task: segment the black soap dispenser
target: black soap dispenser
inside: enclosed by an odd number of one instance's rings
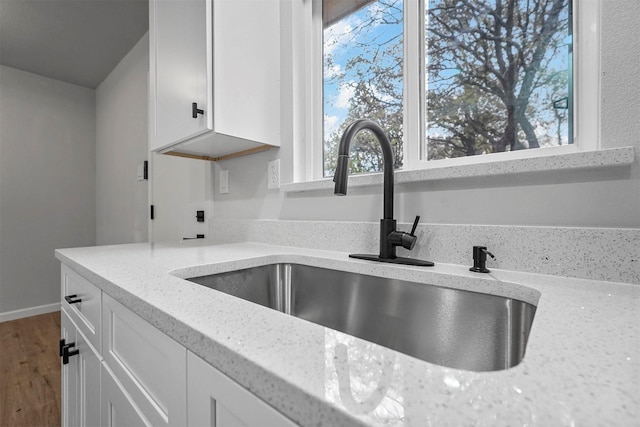
[[[490,252],[489,252],[485,246],[473,246],[473,258],[474,266],[468,269],[473,272],[488,273],[491,271],[486,268],[486,260],[488,255],[495,259],[495,256]]]

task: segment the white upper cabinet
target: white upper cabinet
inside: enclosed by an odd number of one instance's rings
[[[152,151],[183,154],[214,159],[232,155],[245,154],[280,145],[280,9],[278,0],[151,0],[150,5],[150,147]]]
[[[210,108],[212,104],[211,73],[208,72],[212,63],[211,24],[207,17],[211,13],[209,0],[155,0],[150,2],[150,42],[151,80],[150,85],[152,98],[151,107],[152,149],[163,149],[185,140],[193,138],[213,129]],[[194,102],[207,113],[192,119],[192,106]]]

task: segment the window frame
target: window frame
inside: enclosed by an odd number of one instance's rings
[[[574,40],[573,77],[573,143],[569,145],[447,159],[427,160],[425,156],[425,93],[424,89],[425,45],[422,30],[424,26],[424,14],[425,0],[404,0],[404,98],[403,102],[404,150],[404,163],[402,171],[411,171],[456,166],[473,165],[529,158],[533,158],[600,150],[600,34],[601,0],[573,0],[573,36]],[[299,147],[297,158],[303,161],[294,166],[294,182],[304,182],[327,179],[323,174],[324,121],[323,112],[323,47],[322,0],[309,0],[300,8],[305,17],[302,21],[305,28],[304,36],[303,69],[308,78],[305,92],[306,108],[304,137],[300,141],[311,141],[307,147]]]

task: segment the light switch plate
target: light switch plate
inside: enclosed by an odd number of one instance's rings
[[[229,192],[229,171],[227,170],[223,170],[219,171],[219,188],[220,194],[228,194]]]
[[[138,164],[137,169],[137,179],[138,181],[142,181],[145,179],[144,168],[144,163],[140,163],[142,164]]]

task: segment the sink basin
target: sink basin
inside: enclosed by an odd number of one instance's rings
[[[434,364],[472,371],[489,371],[506,369],[515,366],[522,360],[536,309],[534,305],[513,299],[480,293],[446,288],[407,281],[384,278],[296,264],[271,264],[236,271],[186,279],[199,284],[290,315],[364,339]]]

